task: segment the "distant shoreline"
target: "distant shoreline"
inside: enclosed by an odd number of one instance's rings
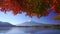
[[[60,29],[60,25],[52,25],[54,26],[50,25],[48,26],[4,26],[7,27],[30,27],[41,28],[49,28],[56,29]]]

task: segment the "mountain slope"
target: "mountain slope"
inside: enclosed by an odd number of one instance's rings
[[[38,23],[33,21],[29,21],[25,22],[21,24],[17,25],[18,26],[39,26],[44,25],[42,23]]]
[[[0,27],[4,27],[15,26],[7,22],[1,22],[0,20]]]

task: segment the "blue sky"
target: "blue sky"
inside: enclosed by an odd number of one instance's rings
[[[28,20],[30,20],[30,18],[26,16],[25,17],[25,13],[14,15],[10,12],[7,12],[6,14],[2,12],[0,12],[0,21],[7,22],[8,22],[15,25],[15,24],[19,24],[24,22]]]
[[[35,21],[39,23],[50,24],[58,24],[60,22],[57,20],[52,20],[53,17],[57,16],[57,14],[53,12],[51,11],[53,10],[50,10],[51,12],[49,15],[44,17],[43,15],[39,20],[38,18],[34,16],[31,18],[29,16],[25,16],[26,13],[25,13],[14,15],[10,12],[7,12],[6,14],[0,11],[0,21],[4,22],[8,22],[15,25],[24,23],[25,22],[31,20]]]

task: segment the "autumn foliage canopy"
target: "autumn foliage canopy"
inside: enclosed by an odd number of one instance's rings
[[[60,0],[0,0],[0,9],[2,12],[6,12],[10,10],[11,10],[14,15],[19,14],[23,13],[21,12],[26,12],[26,15],[31,16],[29,17],[35,16],[39,17],[43,16],[47,16],[50,12],[49,12],[48,8],[52,8],[50,9],[54,10],[54,12],[58,13],[59,16],[60,14]]]

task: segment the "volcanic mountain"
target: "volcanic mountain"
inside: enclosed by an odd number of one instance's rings
[[[45,24],[34,22],[36,21],[27,21],[21,24],[16,25],[18,26],[40,26]]]

